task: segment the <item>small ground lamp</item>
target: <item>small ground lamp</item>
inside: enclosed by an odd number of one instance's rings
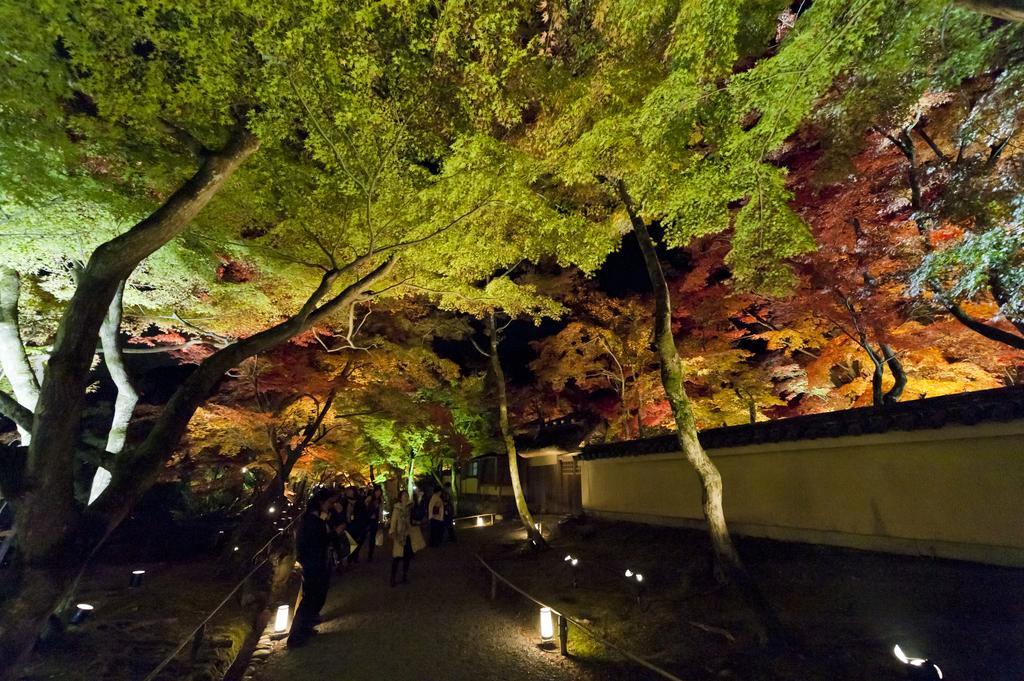
[[[625,576],[630,582],[634,589],[637,602],[640,603],[643,590],[644,577],[641,573],[632,571],[630,568],[625,571]]]
[[[142,583],[143,575],[147,572],[143,569],[132,570],[131,574],[129,586],[131,588],[136,588],[141,587]]]
[[[277,511],[277,507],[272,505],[268,507],[268,514],[272,515],[276,513]]]
[[[78,625],[83,623],[94,609],[93,605],[85,603],[80,603],[76,605],[76,610],[70,619],[70,623],[74,625]]]
[[[572,587],[576,589],[578,585],[577,576],[577,572],[575,569],[579,562],[578,558],[568,553],[565,557],[563,562],[567,564],[570,569],[570,572],[572,580]]]
[[[547,643],[552,641],[554,636],[554,628],[552,612],[549,607],[542,607],[540,610],[540,636],[543,643]]]
[[[289,622],[290,606],[284,603],[277,608],[275,615],[272,638],[283,638],[287,633]]]
[[[939,667],[928,659],[914,658],[908,657],[902,650],[898,644],[894,646],[893,652],[897,659],[908,666],[908,678],[914,681],[935,681],[943,679],[943,673]]]

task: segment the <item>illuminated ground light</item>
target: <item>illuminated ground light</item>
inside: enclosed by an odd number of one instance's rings
[[[576,568],[579,562],[578,558],[568,553],[563,560],[570,568],[573,589],[578,587],[577,572],[574,568]]]
[[[76,610],[69,622],[76,625],[83,623],[88,617],[94,609],[93,605],[86,603],[80,603],[76,605]]]
[[[276,610],[273,631],[273,636],[276,638],[282,638],[287,632],[289,624],[290,606],[286,604],[282,604]]]
[[[625,571],[625,576],[632,586],[637,603],[640,604],[641,602],[644,589],[644,577],[642,573],[632,571],[630,568]]]
[[[552,612],[549,607],[542,607],[540,610],[540,635],[542,642],[550,642],[554,636],[554,630]]]
[[[893,652],[896,658],[911,668],[909,678],[918,681],[929,681],[940,680],[944,678],[941,670],[938,666],[927,659],[908,657],[898,644],[893,647]]]
[[[142,583],[143,575],[147,572],[143,569],[132,570],[130,578],[129,586],[133,588],[141,587]]]

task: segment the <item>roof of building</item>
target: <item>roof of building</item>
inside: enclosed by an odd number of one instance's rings
[[[539,422],[532,424],[522,432],[516,434],[515,440],[519,455],[526,458],[551,454],[573,454],[579,452],[601,422],[589,413],[572,413],[563,417],[541,423]]]
[[[714,449],[766,443],[852,436],[893,431],[909,431],[939,428],[950,425],[972,425],[982,422],[1024,419],[1024,386],[1010,387],[921,399],[877,407],[865,407],[756,423],[703,430],[699,434],[700,443],[707,449]],[[680,451],[675,433],[651,438],[585,446],[580,456],[586,460],[664,453]]]
[[[591,439],[600,427],[600,420],[591,414],[574,412],[562,417],[546,421],[535,421],[524,426],[514,435],[518,455],[522,458],[531,458],[549,455],[579,454],[586,442]],[[491,457],[507,457],[506,452],[487,452],[471,458],[471,461]]]

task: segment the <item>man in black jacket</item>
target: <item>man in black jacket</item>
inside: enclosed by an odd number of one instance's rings
[[[302,583],[301,598],[294,617],[288,641],[288,647],[297,647],[303,645],[314,632],[313,628],[319,618],[319,613],[326,600],[329,584],[328,549],[330,545],[329,530],[325,521],[330,507],[338,494],[328,489],[319,489],[311,497],[299,526],[296,540],[297,560],[302,567]]]

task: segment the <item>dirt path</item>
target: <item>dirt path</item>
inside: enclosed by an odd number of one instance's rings
[[[390,561],[387,551],[373,563],[362,563],[333,582],[318,635],[301,649],[289,650],[279,644],[255,675],[259,681],[352,681],[368,679],[395,681],[479,681],[516,679],[554,681],[604,678],[555,653],[538,649],[537,624],[524,608],[519,616],[492,605],[487,598],[486,586],[475,567],[470,549],[459,545],[447,545],[436,549],[424,549],[413,561],[409,583],[392,588],[388,584]]]

